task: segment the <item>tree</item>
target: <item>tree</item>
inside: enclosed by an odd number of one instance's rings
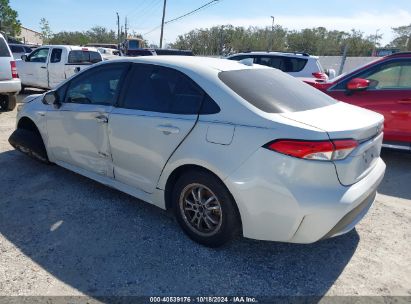
[[[41,18],[40,22],[41,34],[43,41],[44,44],[49,44],[53,34],[49,25],[49,23],[45,18]]]
[[[183,35],[178,36],[177,40],[170,46],[180,49],[191,49],[195,54],[204,55],[225,55],[238,52],[249,51],[268,51],[273,41],[273,51],[305,52],[316,55],[341,55],[341,51],[347,43],[350,45],[349,50],[349,55],[354,56],[370,56],[374,47],[375,41],[381,38],[378,36],[371,36],[365,37],[362,32],[353,30],[349,33],[342,31],[330,31],[323,27],[290,31],[278,25],[273,29],[270,27],[261,28],[257,27],[235,27],[231,25],[224,25],[220,26],[216,26],[206,29],[195,29]]]
[[[54,34],[50,40],[49,44],[56,44],[79,45],[85,45],[89,43],[102,43],[117,44],[117,39],[115,31],[99,26],[95,26],[89,30],[81,32],[77,31],[71,32],[64,31]]]
[[[409,50],[407,51],[411,51],[411,23],[410,25],[402,26],[395,28],[392,29],[394,33],[395,37],[388,46],[398,48],[404,51]]]
[[[0,0],[0,31],[2,31],[12,36],[16,36],[20,34],[21,32],[21,24],[19,20],[18,19],[18,13],[10,7],[9,2],[9,0]]]

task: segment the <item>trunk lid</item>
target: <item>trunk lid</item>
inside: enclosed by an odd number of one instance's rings
[[[338,177],[342,185],[348,186],[357,182],[367,175],[375,166],[380,154],[383,136],[382,131],[384,117],[377,113],[341,102],[338,103],[328,106],[306,111],[283,113],[281,115],[287,118],[325,131],[331,140],[340,139],[354,139],[358,141],[359,145],[346,159],[334,161]]]
[[[11,66],[10,62],[14,60],[11,55],[10,49],[9,48],[5,40],[1,35],[0,37],[0,80],[10,80],[12,79]]]

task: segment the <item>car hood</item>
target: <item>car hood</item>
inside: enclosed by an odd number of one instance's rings
[[[32,94],[34,95],[30,95],[25,98],[22,102],[23,103],[27,103],[31,102],[39,97],[43,95],[44,94]]]

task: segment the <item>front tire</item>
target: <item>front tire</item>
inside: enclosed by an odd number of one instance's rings
[[[203,171],[195,171],[194,170],[185,173],[178,179],[174,187],[172,196],[174,212],[177,220],[185,233],[193,240],[203,245],[210,247],[218,247],[232,240],[238,233],[241,227],[239,214],[234,201],[231,195],[224,185],[218,178],[211,174]]]
[[[29,130],[17,128],[12,134],[9,138],[9,143],[17,150],[43,163],[50,164],[45,146],[41,137],[40,133]]]

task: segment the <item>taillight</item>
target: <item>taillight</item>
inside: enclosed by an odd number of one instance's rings
[[[19,78],[19,76],[17,70],[16,63],[15,61],[11,61],[10,63],[11,67],[12,78]]]
[[[316,160],[325,160],[323,161],[340,160],[346,158],[358,145],[357,141],[349,139],[339,140],[311,141],[288,139],[280,139],[267,144],[264,147],[273,151],[298,158]]]
[[[325,73],[321,72],[315,72],[311,74],[314,76],[312,77],[325,80],[327,79],[327,75]]]

